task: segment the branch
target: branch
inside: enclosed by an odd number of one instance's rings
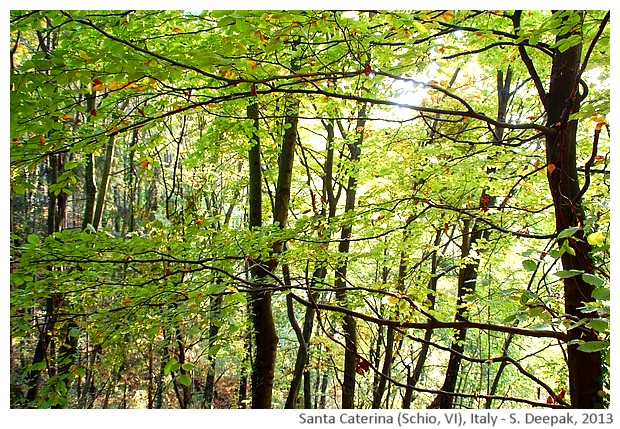
[[[522,60],[528,71],[533,81],[539,95],[540,100],[542,101],[546,111],[546,93],[542,82],[531,59],[527,53],[524,45],[519,45],[518,50]],[[516,31],[520,27],[520,23],[522,11],[520,10],[516,10],[512,17],[513,26]]]
[[[563,341],[568,341],[568,336],[566,333],[546,330],[538,330],[491,324],[467,321],[453,322],[432,321],[424,322],[404,322],[393,320],[387,320],[371,316],[351,310],[341,306],[317,303],[312,303],[300,297],[293,293],[288,294],[301,304],[318,309],[342,313],[377,325],[403,328],[422,329],[476,329],[496,331],[541,338],[554,338]]]

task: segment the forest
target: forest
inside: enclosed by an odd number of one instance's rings
[[[343,10],[44,10],[11,10],[10,15],[10,339],[10,407],[88,409],[590,409],[610,407],[610,12],[605,10]]]

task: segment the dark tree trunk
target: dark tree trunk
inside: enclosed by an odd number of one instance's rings
[[[570,227],[583,227],[584,214],[581,204],[581,195],[577,171],[577,160],[576,153],[578,124],[576,120],[569,120],[569,116],[579,110],[579,94],[580,64],[582,45],[578,44],[562,52],[556,48],[554,54],[550,78],[549,90],[545,102],[548,118],[548,126],[553,127],[557,130],[557,134],[546,136],[547,177],[555,209],[556,229],[558,233]],[[588,353],[577,350],[579,344],[569,344],[568,349],[569,388],[571,404],[574,408],[599,408],[603,406],[601,398],[597,393],[603,388],[603,366],[600,352]],[[593,314],[585,313],[579,309],[586,302],[592,301],[593,286],[583,281],[582,276],[564,278],[565,313],[580,319],[590,318]],[[587,273],[592,273],[594,268],[590,255],[591,247],[585,239],[583,229],[579,229],[571,238],[564,238],[574,250],[575,256],[566,252],[561,256],[563,270],[580,270]],[[596,334],[591,330],[580,327],[568,330],[569,340],[579,340],[592,341],[597,340]],[[558,36],[558,41],[571,36],[571,33]]]
[[[96,196],[95,173],[95,165],[94,154],[91,152],[86,154],[86,162],[84,168],[84,186],[85,198],[84,215],[82,221],[82,229],[86,228],[88,224],[92,225],[93,219]],[[85,96],[86,106],[86,112],[89,112],[95,109],[96,92],[91,92]],[[90,118],[90,114],[86,116]]]
[[[409,409],[413,398],[414,388],[418,382],[422,374],[427,357],[433,332],[432,328],[425,331],[424,341],[422,344],[413,373],[407,377],[407,387],[403,398],[402,409]],[[435,249],[431,254],[431,276],[429,280],[428,287],[427,299],[429,303],[429,310],[434,310],[435,306],[437,285],[438,280],[437,271],[439,257]],[[441,237],[443,233],[441,229],[437,229],[433,245],[436,249],[441,242]],[[401,256],[401,262],[399,270],[399,277],[403,278],[406,270],[403,253]]]
[[[257,286],[257,290],[252,297],[252,323],[255,331],[256,343],[256,355],[253,363],[252,380],[252,408],[271,408],[278,338],[275,326],[271,301],[272,293]],[[282,228],[286,226],[289,208],[294,155],[296,143],[298,138],[297,131],[299,101],[293,100],[286,108],[287,113],[284,123],[284,132],[279,160],[278,179],[275,192],[275,200],[273,210],[273,223]],[[248,118],[253,120],[255,133],[252,139],[254,143],[249,155],[250,171],[250,227],[259,227],[262,223],[262,203],[260,161],[260,147],[257,133],[258,129],[258,105],[254,103],[248,107]],[[259,280],[265,278],[274,272],[278,264],[276,255],[282,252],[284,247],[284,242],[277,242],[273,244],[272,255],[269,261],[254,261],[253,276]]]
[[[96,200],[96,204],[93,216],[93,227],[98,230],[101,222],[104,208],[106,194],[107,194],[108,183],[113,160],[115,135],[113,135],[108,138],[108,142],[106,146],[106,152],[101,175],[101,180]]]
[[[453,397],[450,393],[455,392],[459,374],[460,366],[465,345],[467,329],[461,329],[456,331],[455,335],[450,348],[451,351],[445,375],[444,382],[441,388],[442,393],[439,393],[428,408],[435,408],[448,409],[453,407]],[[455,317],[455,321],[467,321],[467,296],[473,293],[475,289],[477,275],[478,261],[469,263],[459,270],[457,292],[457,309]],[[461,250],[462,258],[466,258],[469,254],[473,245],[481,238],[482,233],[476,220],[464,220],[463,239]],[[474,224],[470,227],[471,221]]]
[[[357,331],[355,318],[347,314],[343,320],[343,331],[345,343],[344,369],[342,391],[342,409],[355,409],[355,385],[357,357]],[[366,104],[363,104],[359,110],[356,130],[359,134],[355,143],[349,144],[351,162],[356,162],[359,158],[364,135],[364,129],[366,118]],[[335,270],[335,286],[337,299],[341,301],[341,305],[346,306],[346,297],[347,259]],[[355,206],[357,179],[353,173],[348,178],[345,206],[345,213],[352,211]],[[344,224],[341,230],[341,238],[338,249],[339,253],[345,255],[349,253],[352,224]]]

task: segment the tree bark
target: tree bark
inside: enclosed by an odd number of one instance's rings
[[[575,255],[565,252],[561,256],[563,270],[580,270],[586,273],[592,273],[594,268],[590,254],[591,247],[585,238],[583,228],[584,213],[581,203],[581,195],[577,171],[577,159],[576,155],[578,122],[568,117],[579,110],[579,87],[582,45],[580,43],[562,52],[556,48],[554,52],[549,87],[545,102],[549,125],[557,130],[556,134],[546,136],[547,177],[555,211],[557,233],[571,227],[581,227],[572,237],[565,239],[574,250]],[[568,344],[569,389],[571,404],[573,408],[599,408],[603,406],[601,398],[597,393],[602,390],[603,365],[600,352],[586,353],[578,350],[578,344]],[[579,309],[586,302],[592,301],[593,286],[583,281],[581,275],[564,279],[565,313],[583,320],[593,316]],[[594,331],[581,327],[568,330],[569,340],[596,341],[597,337]],[[560,41],[572,35],[569,33],[557,36]]]
[[[350,315],[344,315],[343,327],[345,342],[344,370],[342,392],[342,409],[355,409],[355,384],[357,356],[357,331],[355,318]],[[367,111],[367,107],[364,103],[359,110],[356,128],[358,135],[355,142],[349,144],[351,163],[356,162],[359,158],[364,135],[364,129]],[[346,257],[342,264],[336,268],[335,277],[336,298],[346,306],[346,292],[347,262]],[[351,212],[355,206],[357,182],[356,174],[351,174],[348,180],[345,205],[345,213]],[[349,253],[352,224],[344,224],[341,230],[341,238],[338,249],[339,253],[345,255]]]
[[[107,190],[113,159],[115,137],[113,135],[108,138],[108,142],[106,146],[106,153],[101,176],[101,180],[96,200],[96,204],[93,216],[93,227],[98,230],[102,218]]]

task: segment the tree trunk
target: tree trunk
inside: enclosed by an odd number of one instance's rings
[[[402,408],[409,409],[413,396],[414,389],[422,374],[425,363],[427,358],[433,331],[432,329],[426,329],[424,339],[416,363],[413,374],[407,376],[407,386],[403,399]],[[438,283],[437,270],[439,259],[436,249],[431,254],[431,276],[429,280],[427,298],[429,304],[428,310],[434,310],[436,301],[437,281]],[[433,245],[435,249],[441,243],[442,229],[437,228]],[[399,271],[399,277],[402,279],[406,270],[403,253],[401,260]]]
[[[99,191],[97,195],[96,204],[93,217],[93,227],[98,230],[101,222],[110,174],[113,158],[115,137],[113,135],[108,138],[108,142],[106,146],[106,153],[100,182]]]
[[[439,393],[428,408],[436,408],[447,409],[452,408],[453,402],[453,395],[449,394],[455,392],[459,374],[460,365],[465,345],[467,329],[459,329],[456,332],[450,348],[450,355],[443,384],[441,388],[442,393]],[[455,317],[455,321],[466,321],[468,312],[467,307],[467,296],[474,292],[476,284],[478,261],[469,263],[459,270],[457,292],[457,308]],[[468,257],[473,245],[481,238],[482,234],[477,221],[468,219],[464,221],[463,236],[463,240],[461,248],[461,254],[462,258]]]
[[[256,336],[256,353],[252,375],[252,408],[271,408],[273,385],[278,338],[274,323],[270,291],[258,289],[252,298],[252,321]],[[284,132],[279,161],[278,179],[275,194],[275,201],[273,211],[273,223],[282,228],[286,226],[289,208],[294,155],[297,138],[297,129],[299,101],[294,99],[286,108],[287,113],[284,123]],[[248,107],[248,117],[253,120],[255,133],[252,139],[255,143],[250,151],[249,157],[250,167],[250,227],[259,227],[262,223],[262,203],[260,161],[260,147],[257,133],[258,127],[258,105],[254,103]],[[272,251],[273,255],[268,262],[256,261],[252,271],[255,278],[261,279],[273,273],[278,263],[275,255],[282,252],[284,247],[284,242],[275,242]]]
[[[344,316],[343,325],[345,344],[344,370],[342,392],[342,409],[355,409],[355,385],[357,354],[357,331],[355,318],[348,314]],[[359,158],[364,135],[364,129],[366,118],[366,104],[363,104],[359,110],[356,130],[359,134],[355,142],[349,144],[351,163],[356,162]],[[345,259],[341,265],[336,268],[335,279],[336,298],[346,307],[346,294],[347,260]],[[352,211],[355,206],[357,179],[353,173],[349,176],[346,194],[345,213]],[[349,252],[352,227],[350,223],[343,226],[341,230],[341,238],[338,249],[339,253],[345,255]]]
[[[85,202],[84,215],[82,221],[82,229],[86,228],[88,224],[92,225],[93,219],[96,195],[96,189],[94,177],[95,175],[95,168],[94,153],[90,152],[85,155],[86,161],[84,168],[84,180]],[[86,112],[89,112],[95,109],[96,92],[94,91],[86,95],[85,99],[86,103]],[[90,114],[86,116],[90,119]]]
[[[561,256],[563,270],[580,270],[586,273],[592,273],[594,268],[590,255],[591,247],[584,237],[583,225],[584,213],[581,204],[581,194],[577,172],[577,159],[576,155],[578,122],[568,117],[579,110],[579,94],[580,64],[582,45],[578,44],[562,52],[556,48],[551,69],[549,89],[545,102],[548,119],[548,126],[556,128],[557,134],[546,136],[547,177],[554,205],[556,221],[556,232],[560,232],[570,227],[581,227],[572,237],[565,239],[574,250],[575,256],[565,252]],[[572,408],[601,408],[603,404],[598,392],[602,390],[603,366],[600,352],[587,353],[577,350],[579,344],[569,344],[568,350],[569,389]],[[593,286],[583,281],[582,276],[564,278],[565,313],[583,320],[593,315],[579,310],[585,302],[592,301]],[[596,341],[597,337],[594,331],[581,327],[568,330],[569,341],[575,340]],[[572,35],[568,33],[557,37],[559,41]]]

